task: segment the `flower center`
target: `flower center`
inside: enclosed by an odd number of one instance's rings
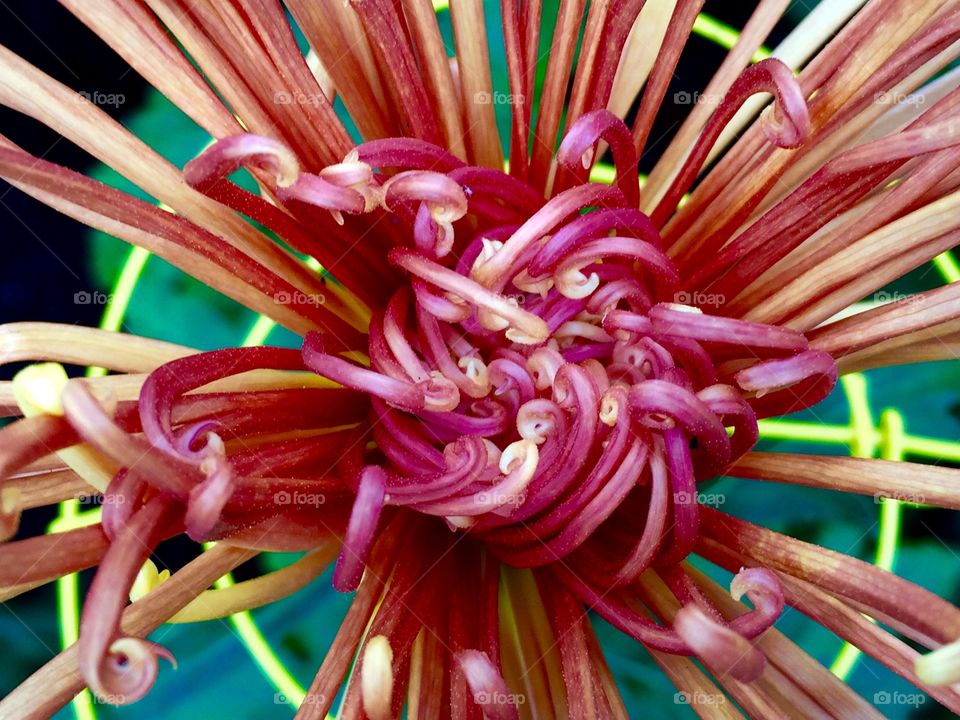
[[[606,111],[594,111],[574,123],[560,146],[549,199],[521,178],[488,167],[471,167],[441,148],[419,140],[396,138],[366,142],[320,173],[296,172],[297,160],[282,144],[248,135],[219,142],[186,168],[191,185],[279,229],[293,216],[303,227],[321,224],[331,243],[353,237],[344,254],[384,251],[395,274],[361,292],[379,308],[370,314],[366,362],[358,362],[356,341],[332,327],[306,335],[302,360],[315,373],[370,397],[369,444],[349,459],[348,484],[356,491],[334,582],[343,591],[357,587],[382,514],[400,508],[443,519],[453,531],[470,533],[501,560],[514,566],[563,568],[594,587],[609,588],[634,581],[649,566],[673,567],[694,549],[701,506],[698,484],[719,474],[757,442],[757,416],[782,414],[819,402],[836,382],[836,365],[826,353],[811,351],[800,332],[728,317],[723,295],[685,287],[658,230],[662,223],[639,211],[637,160],[627,126]],[[260,198],[223,192],[218,183],[240,166],[257,168],[286,214]],[[591,183],[582,159],[603,140],[611,147],[617,172],[613,186]],[[203,507],[217,508],[222,487],[209,480]]]
[[[697,538],[699,483],[720,474],[757,441],[757,413],[785,412],[816,400],[833,385],[833,361],[807,349],[805,337],[793,331],[721,316],[722,297],[686,292],[650,218],[629,205],[620,189],[576,180],[547,202],[514,178],[490,169],[457,167],[445,173],[422,169],[408,152],[410,168],[385,179],[364,171],[368,183],[354,188],[409,228],[406,242],[389,250],[388,260],[409,278],[373,316],[369,330],[369,369],[328,351],[329,339],[318,333],[308,335],[303,348],[305,363],[317,373],[372,397],[370,431],[376,447],[365,454],[339,578],[346,589],[359,579],[362,558],[383,507],[402,507],[443,519],[452,530],[469,532],[507,564],[527,568],[561,562],[604,587],[632,582],[651,564],[674,565],[692,551]],[[377,162],[363,147],[352,163]]]

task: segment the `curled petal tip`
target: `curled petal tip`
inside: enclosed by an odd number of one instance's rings
[[[211,465],[205,469],[208,477],[190,491],[185,520],[188,535],[194,540],[203,540],[207,538],[218,522],[224,506],[233,493],[235,487],[233,471],[225,459],[204,461],[203,465]]]
[[[101,661],[98,670],[87,678],[91,689],[102,701],[115,705],[127,705],[142,699],[154,685],[158,672],[158,658],[163,658],[176,667],[175,658],[168,650],[152,642],[132,637],[120,637],[110,645],[108,653]]]
[[[231,174],[245,165],[250,165],[270,173],[278,187],[288,187],[295,182],[300,173],[299,163],[292,150],[282,143],[271,138],[250,134],[242,134],[220,139],[184,167],[184,179],[191,187],[201,187],[212,183]]]
[[[766,660],[763,654],[745,638],[730,628],[720,625],[696,605],[686,605],[678,611],[674,621],[674,629],[683,640],[705,663],[714,673],[728,674],[743,682],[750,682],[759,678],[765,668]]]
[[[732,598],[739,601],[745,594],[752,599],[751,594],[766,593],[772,596],[778,596],[782,599],[783,592],[779,581],[773,572],[765,568],[742,568],[731,582],[730,590]]]
[[[460,395],[459,390],[453,382],[437,372],[434,376],[418,384],[424,396],[426,410],[436,412],[450,412],[457,408],[460,402]]]

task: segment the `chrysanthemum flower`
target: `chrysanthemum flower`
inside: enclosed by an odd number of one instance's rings
[[[92,105],[6,50],[0,50],[0,101],[50,126],[161,201],[158,208],[34,156],[0,137],[0,177],[69,216],[147,249],[303,338],[301,349],[250,347],[201,352],[157,341],[69,327],[16,324],[2,328],[4,361],[39,360],[2,388],[5,415],[23,417],[0,431],[4,530],[12,538],[21,511],[93,489],[107,497],[100,524],[0,546],[0,592],[7,598],[81,569],[99,566],[83,610],[79,641],[0,702],[2,718],[46,717],[86,686],[108,701],[130,703],[147,694],[168,652],[145,637],[167,619],[204,619],[271,602],[300,588],[334,562],[333,585],[356,596],[297,717],[324,717],[345,685],[340,717],[627,717],[587,615],[590,610],[645,646],[681,692],[731,698],[749,717],[880,717],[876,710],[772,626],[789,604],[960,713],[960,610],[931,593],[870,564],[751,524],[699,503],[698,484],[721,474],[891,496],[911,490],[935,506],[960,507],[958,471],[887,461],[757,453],[758,419],[805,409],[826,397],[842,372],[950,356],[960,329],[960,286],[949,286],[838,319],[838,313],[957,243],[960,97],[956,72],[936,77],[956,58],[960,11],[955,1],[915,0],[823,3],[774,58],[751,60],[789,3],[765,0],[643,185],[637,167],[702,0],[562,0],[557,19],[542,17],[538,1],[499,3],[511,92],[493,93],[485,19],[497,3],[453,0],[454,59],[448,57],[430,1],[285,2],[313,50],[303,58],[279,0],[63,0],[68,7],[216,140],[180,172]],[[292,567],[226,590],[205,591],[219,577],[264,550],[309,551]],[[214,546],[166,580],[147,562],[158,543],[181,533]],[[727,590],[688,564],[693,554],[734,574]],[[53,362],[99,366],[115,374],[73,381]],[[510,140],[502,143],[493,109],[496,102],[511,103]],[[591,182],[591,169],[609,151],[614,182]],[[737,706],[717,703],[693,708],[704,716],[738,716]],[[256,178],[256,194],[232,181],[241,168]],[[547,57],[537,57],[545,30],[553,30]],[[885,103],[910,92],[924,103]],[[137,576],[148,585],[127,605]],[[536,94],[538,61],[546,76]]]

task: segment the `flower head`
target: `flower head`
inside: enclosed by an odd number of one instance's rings
[[[954,58],[960,16],[950,2],[873,0],[857,12],[824,2],[777,56],[750,62],[787,3],[762,1],[707,90],[644,183],[637,171],[675,65],[703,2],[562,2],[554,24],[537,3],[500,3],[508,72],[511,128],[506,156],[497,129],[484,18],[493,9],[476,0],[451,3],[456,56],[448,59],[432,6],[424,0],[285,3],[313,48],[304,59],[279,2],[150,2],[65,3],[215,138],[180,173],[87,103],[62,113],[70,91],[3,50],[0,100],[49,124],[167,204],[163,210],[44,161],[0,138],[0,176],[66,214],[148,249],[302,337],[301,348],[243,347],[207,352],[89,330],[21,324],[2,327],[6,358],[94,364],[118,374],[71,381],[57,364],[33,365],[15,378],[7,414],[24,416],[0,431],[3,530],[12,538],[20,511],[91,487],[111,498],[97,525],[0,545],[0,590],[8,597],[77,570],[99,566],[84,607],[79,642],[0,703],[10,717],[35,717],[62,705],[85,684],[108,701],[132,702],[147,694],[169,651],[145,639],[161,622],[201,620],[268,603],[301,588],[332,563],[334,588],[357,594],[298,716],[322,718],[345,683],[343,716],[398,717],[401,711],[452,717],[626,717],[626,711],[585,614],[592,611],[646,647],[683,693],[729,694],[751,717],[781,716],[789,706],[837,716],[874,716],[873,708],[772,627],[789,604],[909,679],[956,712],[960,610],[911,583],[864,562],[739,520],[701,502],[701,484],[723,474],[882,495],[913,487],[930,502],[957,508],[956,471],[887,462],[753,452],[760,419],[808,408],[830,394],[841,372],[944,356],[960,313],[955,285],[841,318],[837,313],[956,244],[959,118],[955,73],[927,82]],[[307,552],[297,564],[229,590],[205,590],[219,576],[266,549]],[[149,560],[159,542],[181,533],[214,547],[167,579]],[[687,562],[694,554],[733,574],[728,592]],[[536,81],[541,26],[554,30],[541,88]],[[889,107],[879,95],[917,91],[931,103]],[[882,622],[935,653],[925,657],[865,616]],[[612,183],[595,182],[598,160],[612,157]],[[241,168],[257,181],[257,193],[233,182]],[[347,115],[361,137],[354,143],[342,120]]]

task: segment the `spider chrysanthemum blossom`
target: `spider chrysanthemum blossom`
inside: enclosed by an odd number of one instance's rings
[[[324,717],[345,684],[340,717],[627,717],[586,614],[592,611],[645,646],[681,691],[692,697],[731,697],[749,717],[881,717],[868,703],[772,627],[788,603],[960,713],[959,610],[931,593],[868,563],[758,527],[701,504],[697,484],[723,474],[878,495],[917,492],[927,503],[960,508],[960,472],[905,463],[752,452],[761,418],[797,411],[823,400],[843,372],[949,356],[960,332],[960,287],[952,285],[848,316],[844,309],[955,245],[960,222],[960,74],[942,71],[959,55],[960,13],[956,2],[921,0],[822,3],[773,58],[751,60],[789,3],[764,0],[651,174],[642,184],[637,163],[703,0],[561,0],[557,19],[541,17],[540,2],[499,2],[510,92],[493,92],[485,27],[495,3],[453,0],[454,58],[449,58],[429,0],[286,1],[312,49],[305,59],[278,0],[63,0],[67,6],[215,139],[181,173],[92,105],[6,50],[0,50],[0,101],[49,125],[164,203],[156,207],[45,161],[0,138],[0,177],[65,214],[151,251],[304,338],[300,349],[245,347],[206,352],[93,330],[23,323],[2,327],[4,361],[37,360],[2,389],[6,416],[25,416],[0,431],[3,528],[13,538],[21,511],[93,489],[107,497],[100,524],[0,545],[0,592],[6,598],[82,569],[98,566],[83,612],[79,641],[0,702],[0,717],[46,717],[86,686],[110,702],[132,702],[147,694],[168,651],[144,638],[164,621],[218,617],[285,597],[334,564],[333,585],[357,594],[297,717]],[[309,551],[295,566],[226,590],[204,591],[214,580],[261,551]],[[158,543],[181,533],[214,546],[164,582],[148,560]],[[688,564],[693,553],[734,575],[728,591]],[[506,165],[493,105],[509,100],[511,128]],[[57,362],[108,368],[112,375],[70,381]],[[613,158],[613,183],[592,182],[597,159]],[[153,583],[127,607],[131,587],[153,569]],[[737,716],[734,704],[710,703],[697,713]],[[233,182],[242,168],[256,179],[258,193]],[[361,140],[355,143],[341,121],[348,115]],[[889,103],[910,92],[926,102]],[[922,657],[906,640],[938,652]]]

